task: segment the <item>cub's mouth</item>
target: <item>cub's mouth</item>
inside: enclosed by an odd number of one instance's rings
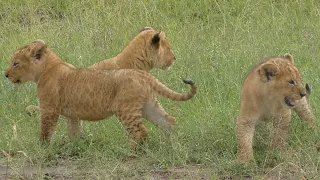
[[[170,69],[170,68],[174,63],[174,61],[169,61],[171,62],[168,62],[161,67],[162,70],[166,70]]]
[[[21,80],[19,79],[17,79],[10,77],[8,78],[11,82],[12,83],[15,85],[17,85],[21,83]]]
[[[292,107],[296,106],[295,105],[295,102],[291,99],[289,97],[285,97],[284,100],[287,106]]]
[[[13,83],[16,83],[14,84],[19,83],[22,81],[18,79],[18,80],[13,81]]]
[[[8,77],[8,80],[16,87],[20,86],[21,84],[21,80],[20,79],[16,79],[11,77]]]

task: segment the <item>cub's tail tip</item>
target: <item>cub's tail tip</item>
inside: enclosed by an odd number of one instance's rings
[[[194,85],[195,84],[193,80],[189,79],[183,79],[183,82],[186,84]]]
[[[307,94],[309,94],[310,96],[312,89],[311,91],[311,87],[306,83],[305,87],[306,87]]]

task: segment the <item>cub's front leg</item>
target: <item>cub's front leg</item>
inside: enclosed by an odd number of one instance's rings
[[[281,150],[284,148],[290,125],[291,117],[291,110],[288,109],[287,111],[280,114],[272,117],[273,123],[273,135],[272,139],[271,146],[274,150],[274,148]]]
[[[317,127],[314,115],[312,111],[311,105],[309,103],[307,98],[305,97],[303,97],[303,98],[297,101],[296,100],[296,105],[293,109],[297,114],[300,118],[307,122],[310,127],[313,128],[314,131],[317,136],[318,132],[318,127]]]
[[[244,116],[240,115],[237,120],[235,129],[238,143],[237,148],[237,160],[241,163],[245,163],[249,161],[254,159],[253,152],[253,137],[255,129],[256,121],[258,120],[258,116]]]
[[[56,112],[51,110],[41,108],[40,123],[40,141],[45,142],[49,142],[52,135],[56,128],[58,117],[59,119],[59,113]]]
[[[39,108],[40,110],[40,140],[43,142],[49,142],[52,135],[56,128],[57,123],[61,110],[61,108],[59,108],[59,99],[60,101],[59,95],[57,91],[58,88],[48,88],[38,87]]]

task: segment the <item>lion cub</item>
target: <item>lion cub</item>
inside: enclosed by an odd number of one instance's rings
[[[139,69],[144,71],[149,72],[153,69],[167,69],[173,64],[175,60],[175,56],[170,46],[170,42],[163,31],[157,31],[150,27],[145,27],[140,31],[118,55],[109,59],[105,59],[94,64],[88,67],[90,68],[107,70],[116,69]],[[157,105],[162,112],[167,116],[166,120],[173,125],[177,124],[176,123],[175,117],[171,116],[165,111],[157,99]],[[30,105],[26,107],[27,114],[32,114],[32,112],[39,111],[39,107],[34,105]],[[159,126],[164,123],[158,123],[158,127]]]
[[[260,120],[272,120],[274,129],[274,133],[272,139],[271,147],[282,149],[284,146],[285,140],[287,136],[291,119],[291,108],[293,108],[299,103],[306,103],[305,98],[301,99],[307,94],[306,88],[302,85],[300,72],[294,63],[294,58],[289,54],[284,55],[286,56],[280,57],[270,58],[260,62],[250,71],[243,84],[241,95],[240,113],[236,122],[236,127],[235,129],[238,143],[237,158],[239,162],[246,162],[253,159],[253,152],[252,143],[256,122]],[[315,122],[309,122],[311,125]]]
[[[28,81],[34,81],[37,85],[37,91],[40,108],[40,140],[45,141],[49,141],[52,134],[55,130],[58,118],[60,114],[64,116],[68,119],[68,134],[72,138],[79,134],[80,126],[80,120],[96,121],[104,119],[115,114],[126,128],[126,129],[132,141],[131,145],[134,150],[138,144],[143,138],[147,136],[147,131],[142,122],[142,118],[146,118],[155,123],[167,123],[163,125],[170,129],[170,124],[163,120],[167,117],[156,105],[155,93],[176,101],[185,101],[191,99],[196,93],[196,85],[190,80],[184,80],[184,83],[191,85],[191,91],[187,93],[178,93],[168,88],[154,77],[148,73],[140,70],[128,70],[130,69],[117,70],[77,69],[64,62],[41,40],[37,40],[16,50],[4,75],[17,86]]]

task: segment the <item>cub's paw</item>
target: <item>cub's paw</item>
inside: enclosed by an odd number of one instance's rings
[[[41,109],[37,106],[33,105],[30,105],[26,107],[25,110],[27,115],[31,116],[35,116],[37,112],[38,114],[40,110]]]

